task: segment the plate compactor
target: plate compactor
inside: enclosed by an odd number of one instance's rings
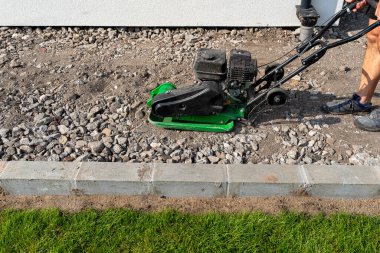
[[[354,9],[358,1],[345,5],[341,11],[332,16],[322,30],[307,40],[301,43],[285,56],[290,55],[283,63],[275,64],[266,64],[265,74],[257,79],[258,71],[258,66],[257,62],[248,51],[232,49],[227,60],[226,51],[214,49],[201,49],[197,52],[194,62],[193,68],[196,76],[199,81],[195,84],[187,87],[178,89],[171,83],[164,83],[150,92],[150,99],[146,102],[151,109],[149,122],[156,126],[169,129],[187,130],[213,132],[225,132],[233,130],[235,121],[242,121],[251,122],[256,111],[260,106],[265,105],[275,106],[284,104],[287,99],[287,93],[280,86],[322,58],[327,50],[355,40],[363,36],[380,25],[380,20],[376,22],[354,35],[328,44],[320,40],[324,33],[340,18]],[[302,65],[287,75],[283,68],[299,58]],[[369,4],[376,8],[376,2],[369,0]]]

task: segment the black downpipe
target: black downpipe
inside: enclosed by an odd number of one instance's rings
[[[301,4],[300,8],[304,10],[307,9],[311,8],[311,0],[302,0],[301,3]]]
[[[301,4],[297,6],[296,5],[297,11],[297,16],[301,23],[300,36],[300,40],[303,42],[311,38],[313,34],[314,28],[317,22],[319,17],[320,17],[318,13],[311,3],[311,0],[301,0]]]

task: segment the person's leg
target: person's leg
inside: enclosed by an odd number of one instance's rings
[[[377,85],[380,79],[380,52],[378,46],[378,40],[380,32],[380,27],[373,30],[367,34],[367,48],[363,62],[362,69],[362,73],[360,83],[357,91],[352,98],[345,100],[341,100],[329,102],[322,106],[321,108],[324,112],[334,114],[347,114],[354,113],[369,112],[372,108],[371,100]],[[371,15],[369,23],[371,26],[375,21]]]
[[[370,32],[367,36],[367,48],[364,59],[363,63],[361,79],[358,91],[355,93],[360,96],[360,103],[365,104],[371,102],[374,92],[378,83],[380,79],[380,54],[378,46],[378,40],[380,32],[380,26]],[[376,21],[371,19],[370,19],[370,25]]]
[[[379,48],[380,40],[380,30],[378,27],[368,35],[368,46],[363,66],[363,71],[360,85],[358,93],[361,97],[361,101],[366,102],[371,101],[373,95],[380,78],[380,46]],[[362,130],[369,131],[380,131],[380,108],[372,111],[370,115],[356,118],[354,122],[357,127]],[[375,21],[371,20],[370,24]]]

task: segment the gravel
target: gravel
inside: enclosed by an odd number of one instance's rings
[[[141,103],[133,103],[119,98],[116,106],[112,99],[97,100],[100,105],[91,108],[88,113],[79,110],[72,112],[65,107],[54,106],[48,111],[56,111],[60,118],[59,122],[45,113],[36,113],[30,126],[20,125],[11,129],[5,128],[0,128],[2,160],[44,160],[83,161],[87,160],[102,161],[146,162],[154,161],[174,163],[178,162],[189,163],[252,163],[307,164],[316,163],[331,164],[344,161],[345,156],[350,164],[380,165],[380,159],[363,151],[363,147],[354,146],[351,150],[347,150],[338,157],[333,147],[336,142],[330,135],[323,133],[323,127],[317,124],[313,125],[308,121],[293,125],[274,126],[270,129],[253,128],[241,129],[242,133],[231,133],[212,135],[202,141],[192,138],[192,134],[187,134],[186,138],[177,139],[168,137],[164,135],[142,135],[132,127],[128,127],[128,117],[123,117],[123,111],[113,113],[115,108],[134,107],[136,112],[142,112],[146,110]],[[260,151],[265,148],[264,142],[270,135],[274,140],[272,144],[283,147],[281,153],[272,152],[267,156],[263,157]]]
[[[0,160],[93,161],[118,162],[219,163],[330,164],[355,164],[380,165],[380,158],[374,150],[363,143],[352,143],[337,136],[347,129],[334,132],[328,117],[321,115],[315,107],[320,104],[322,84],[331,74],[327,68],[317,69],[313,77],[300,75],[291,80],[298,88],[290,87],[289,104],[275,112],[268,108],[260,114],[261,122],[252,127],[238,123],[235,132],[218,134],[162,130],[148,124],[147,119],[149,111],[145,104],[150,90],[158,84],[168,80],[184,86],[194,79],[191,69],[192,60],[197,49],[202,47],[227,48],[262,45],[264,41],[271,41],[271,54],[282,54],[297,44],[297,31],[270,28],[224,29],[182,28],[178,29],[150,28],[47,28],[5,28],[0,30],[0,73],[3,77],[0,81]],[[354,68],[350,65],[337,65],[333,62],[331,66],[347,78]],[[345,36],[344,32],[329,33],[330,38]],[[310,105],[306,110],[301,108],[306,104],[301,99],[306,99]],[[267,51],[257,57],[267,57]],[[364,45],[364,40],[358,40],[360,44]]]

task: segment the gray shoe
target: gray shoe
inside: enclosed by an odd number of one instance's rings
[[[370,113],[369,115],[356,118],[354,122],[355,126],[362,130],[367,131],[376,132],[380,131],[380,108],[378,108]]]
[[[353,94],[352,98],[345,100],[340,100],[329,102],[322,106],[321,110],[326,113],[339,115],[346,114],[363,113],[371,111],[372,107],[372,103],[362,104],[360,102],[361,97],[357,94]]]

